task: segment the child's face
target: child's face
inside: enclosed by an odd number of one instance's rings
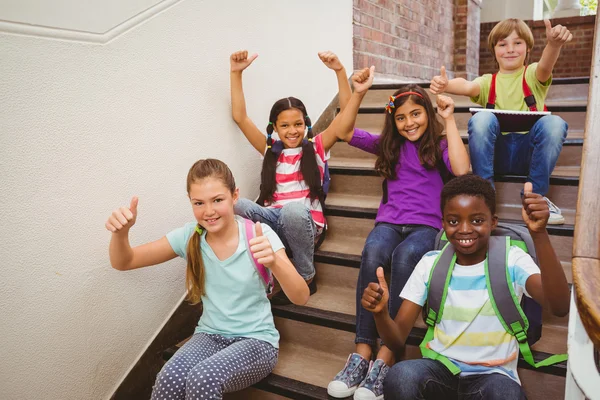
[[[500,72],[507,73],[515,72],[523,66],[528,52],[527,45],[524,39],[519,37],[516,31],[513,31],[509,36],[497,42],[494,48],[495,56],[499,66]]]
[[[235,189],[233,195],[220,179],[212,177],[208,177],[191,184],[190,187],[189,196],[195,218],[201,226],[209,232],[216,232],[220,230],[233,220],[234,216],[233,208],[239,196],[239,190]]]
[[[306,126],[303,114],[300,110],[292,108],[279,113],[275,125],[275,131],[277,132],[280,139],[283,143],[285,148],[295,148],[299,146],[303,140]]]
[[[427,130],[428,124],[428,120],[426,111],[424,107],[415,103],[410,99],[399,107],[397,107],[394,116],[396,127],[400,135],[413,142],[419,140]]]
[[[492,215],[483,198],[477,196],[459,195],[450,199],[446,204],[443,211],[443,227],[450,243],[454,246],[457,256],[457,262],[461,265],[473,265],[482,262],[486,257],[488,247],[488,243],[491,232],[496,226],[498,220],[497,216]]]

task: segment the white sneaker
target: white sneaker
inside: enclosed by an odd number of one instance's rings
[[[549,225],[559,225],[564,224],[565,220],[561,213],[561,209],[558,207],[553,203],[546,197],[544,197],[544,198],[547,203],[549,207],[550,214],[548,222]]]

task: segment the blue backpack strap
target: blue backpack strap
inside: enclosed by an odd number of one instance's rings
[[[259,263],[250,250],[250,240],[255,237],[254,223],[248,219],[242,218],[244,223],[244,234],[246,242],[247,249],[248,249],[247,253],[252,263],[256,268],[258,273],[265,285],[267,294],[271,294],[273,289],[274,284],[273,279],[272,273],[263,265]]]

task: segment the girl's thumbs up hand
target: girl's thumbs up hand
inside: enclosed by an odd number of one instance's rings
[[[249,56],[248,51],[246,50],[242,50],[231,54],[230,59],[231,72],[240,72],[242,71],[252,64],[252,62],[259,56],[256,53]]]
[[[387,282],[385,281],[384,272],[382,267],[378,267],[377,272],[378,283],[371,282],[364,291],[362,296],[361,303],[365,309],[374,313],[379,313],[383,311],[387,312],[388,308],[389,292]]]
[[[113,211],[105,224],[106,229],[114,233],[128,233],[129,230],[135,223],[137,216],[138,197],[134,196],[131,200],[129,208],[127,207],[122,207]]]
[[[262,227],[260,222],[256,222],[255,226],[255,230],[256,236],[249,241],[250,246],[250,250],[254,258],[261,264],[268,268],[271,268],[275,262],[275,254],[269,241],[267,237],[263,233]]]

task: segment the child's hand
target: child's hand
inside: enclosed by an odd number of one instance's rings
[[[354,87],[355,92],[360,93],[365,93],[372,85],[374,77],[374,71],[375,67],[371,66],[370,68],[365,68],[357,72],[352,76],[351,80]]]
[[[256,222],[255,229],[256,237],[255,237],[249,241],[250,246],[250,250],[254,258],[261,264],[268,268],[271,268],[275,262],[275,254],[269,241],[267,237],[264,236],[260,222]]]
[[[337,56],[337,55],[330,51],[327,51],[323,52],[319,52],[318,55],[322,62],[329,68],[335,71],[339,71],[344,68],[343,67],[343,66]]]
[[[242,71],[248,67],[258,56],[258,54],[254,54],[248,57],[248,51],[244,50],[242,51],[238,51],[232,54],[230,57],[231,72],[235,72]]]
[[[378,267],[376,272],[379,283],[371,282],[364,291],[362,296],[361,303],[365,309],[374,313],[379,313],[387,309],[389,296],[388,286],[385,280],[383,268],[382,267]]]
[[[131,200],[129,208],[126,207],[122,207],[113,211],[111,215],[105,224],[106,229],[114,233],[127,233],[129,230],[135,223],[137,216],[137,209],[139,198],[134,196]]]
[[[437,111],[440,116],[444,119],[446,119],[452,116],[454,111],[454,102],[452,98],[448,96],[442,95],[437,95]]]
[[[562,47],[566,43],[572,40],[573,36],[570,32],[566,27],[561,25],[551,26],[551,22],[546,18],[544,21],[546,28],[547,44],[556,47]]]
[[[544,197],[538,194],[532,193],[532,182],[526,182],[524,186],[524,192],[522,202],[523,206],[522,211],[522,217],[528,229],[532,232],[544,232],[550,215],[549,207]]]
[[[439,94],[443,93],[446,89],[448,85],[448,78],[446,74],[445,66],[442,66],[440,70],[440,75],[434,76],[430,82],[430,91],[434,94]]]

